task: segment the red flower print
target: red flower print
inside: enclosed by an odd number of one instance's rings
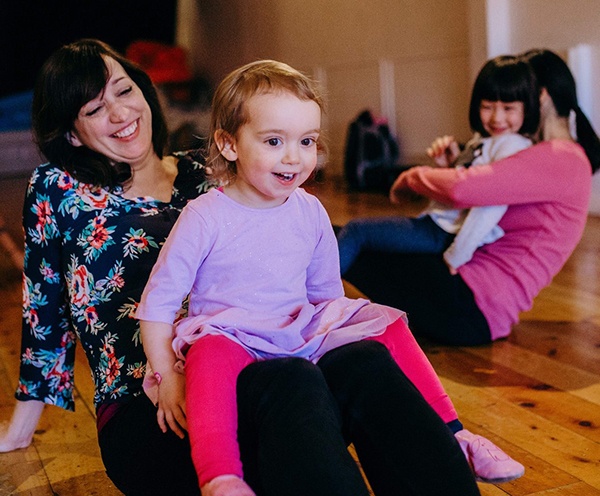
[[[107,207],[108,201],[108,195],[106,191],[101,189],[92,189],[86,186],[87,187],[79,187],[77,192],[79,197],[87,204],[93,207],[99,209],[103,209]]]
[[[39,322],[39,318],[37,312],[34,308],[30,308],[29,311],[28,315],[29,317],[29,321],[31,329],[35,329],[38,326]]]
[[[148,242],[146,238],[140,237],[132,237],[130,241],[132,245],[140,249],[143,249],[148,246]]]
[[[85,319],[87,324],[91,327],[93,327],[96,322],[98,321],[98,317],[96,309],[93,305],[85,309]]]
[[[134,310],[129,313],[129,318],[131,319],[135,319],[135,313],[139,305],[139,302],[135,302],[134,305]]]
[[[87,236],[86,241],[95,249],[100,249],[109,237],[109,234],[104,225],[106,221],[106,218],[102,216],[98,216],[93,220],[93,224],[94,228],[89,236]]]
[[[85,266],[81,265],[74,271],[71,283],[72,302],[78,306],[86,306],[90,299],[89,294],[89,290],[92,284],[92,278]]]
[[[115,288],[121,288],[123,287],[125,282],[121,275],[117,274],[114,274],[111,278],[109,282],[109,286]]]
[[[90,236],[87,237],[87,240],[92,247],[96,249],[100,249],[107,239],[108,239],[109,235],[106,229],[102,226],[93,230]]]
[[[143,378],[145,372],[145,368],[142,364],[137,364],[137,366],[131,370],[131,374],[134,378],[138,379]]]
[[[66,174],[62,174],[58,180],[57,185],[60,189],[64,190],[68,190],[72,188],[73,186],[73,182],[72,177]]]
[[[59,378],[58,391],[62,391],[66,389],[68,389],[67,390],[71,388],[71,376],[69,372],[65,371],[59,374]]]
[[[50,205],[48,201],[40,201],[35,207],[35,212],[37,216],[38,220],[36,227],[39,233],[43,233],[45,226],[51,223],[51,217],[52,211]]]
[[[29,395],[29,390],[26,384],[20,383],[18,385],[18,389],[19,393],[21,393],[25,395]]]

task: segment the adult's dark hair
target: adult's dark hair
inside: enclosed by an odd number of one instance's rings
[[[538,130],[540,117],[539,87],[533,70],[526,62],[516,56],[504,55],[493,58],[484,64],[477,77],[472,91],[469,114],[470,127],[484,136],[489,136],[482,123],[480,115],[480,105],[482,100],[509,102],[523,101],[524,107],[524,121],[518,133],[528,135],[532,135]]]
[[[546,49],[534,49],[526,52],[521,56],[531,65],[541,87],[546,89],[556,109],[558,116],[568,118],[571,110],[575,111],[577,132],[577,141],[584,149],[592,167],[592,171],[596,172],[600,167],[600,140],[590,123],[578,104],[575,80],[565,61],[558,54]]]
[[[105,86],[110,76],[104,58],[109,57],[118,62],[132,80],[140,89],[149,105],[152,116],[152,141],[154,150],[158,156],[162,158],[168,135],[167,128],[159,102],[156,90],[147,74],[140,68],[103,42],[93,39],[83,39],[62,47],[53,53],[44,64],[38,76],[35,86],[32,107],[32,116],[34,136],[39,149],[49,161],[63,168],[80,181],[97,186],[112,188],[119,185],[126,185],[132,174],[130,165],[122,163],[114,163],[105,156],[84,146],[76,147],[71,145],[66,136],[73,128],[74,123],[82,106],[97,96]]]

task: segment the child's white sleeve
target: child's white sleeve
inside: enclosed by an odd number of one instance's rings
[[[503,230],[497,225],[507,209],[505,205],[474,207],[469,210],[464,222],[451,245],[444,253],[444,259],[449,266],[456,269],[471,259],[476,249],[481,246],[495,241],[504,235]],[[481,154],[473,164],[475,166],[494,162],[505,158],[531,146],[531,140],[519,134],[509,134],[491,138],[485,138]]]
[[[449,266],[456,269],[471,259],[476,249],[481,246],[495,241],[504,235],[503,230],[497,225],[507,209],[506,205],[495,206],[475,207],[470,209],[461,228],[450,247],[443,254],[444,259]]]

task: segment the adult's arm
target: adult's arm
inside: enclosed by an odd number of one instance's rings
[[[64,208],[66,196],[76,194],[69,188],[69,184],[61,182],[63,172],[53,166],[40,166],[32,174],[24,203],[23,216],[25,239],[24,291],[20,375],[16,398],[24,401],[37,400],[74,411],[73,389],[75,349],[75,335],[71,328],[69,311],[67,307],[67,289],[63,273],[65,264],[62,258],[62,242],[61,219],[69,220],[70,212]],[[73,282],[84,288],[87,277],[86,267],[71,259],[69,270],[73,271]]]
[[[474,206],[495,205],[509,205],[551,201],[576,201],[581,192],[581,181],[589,182],[591,168],[582,148],[573,142],[560,140],[554,140],[535,145],[516,154],[489,165],[483,165],[466,169],[442,169],[425,166],[413,167],[399,176],[391,189],[390,196],[392,202],[397,203],[400,197],[408,191],[422,195],[449,205],[455,208],[469,208]]]

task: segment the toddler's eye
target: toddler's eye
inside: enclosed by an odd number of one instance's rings
[[[267,140],[267,143],[271,146],[276,146],[280,144],[281,142],[282,141],[278,138],[271,138]]]
[[[313,138],[303,138],[305,139],[301,140],[301,144],[304,146],[310,146],[315,143],[316,143],[316,140]]]

